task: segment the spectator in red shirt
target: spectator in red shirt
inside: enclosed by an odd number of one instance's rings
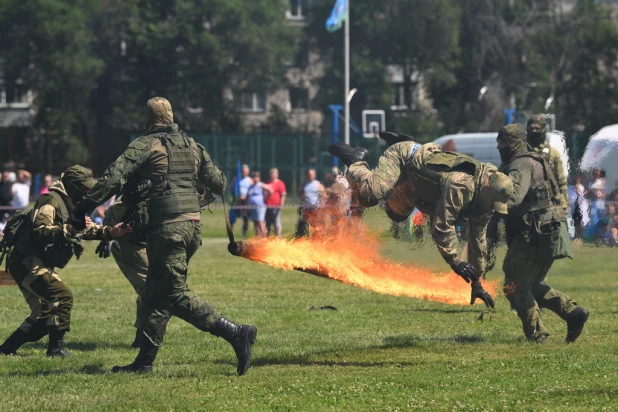
[[[266,214],[266,226],[269,237],[271,233],[271,227],[274,227],[274,231],[279,238],[282,234],[281,215],[281,211],[285,204],[286,194],[286,187],[283,181],[279,179],[279,172],[277,168],[272,168],[270,171],[270,181],[266,187],[267,195],[266,203],[267,207]]]
[[[48,174],[44,176],[44,178],[43,183],[40,189],[38,194],[39,196],[43,194],[49,193],[49,188],[53,182],[52,174]]]

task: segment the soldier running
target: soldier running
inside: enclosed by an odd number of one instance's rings
[[[201,245],[200,202],[197,187],[200,182],[213,193],[222,194],[226,185],[225,175],[215,166],[205,149],[182,131],[174,123],[171,105],[165,98],[155,97],[147,102],[147,133],[131,143],[127,149],[104,173],[101,179],[75,208],[72,218],[76,225],[83,225],[85,214],[115,195],[119,195],[127,182],[135,179],[137,185],[150,186],[145,199],[134,207],[140,211],[140,221],[144,228],[149,269],[142,299],[144,307],[143,328],[139,354],[132,364],[113,367],[112,372],[150,372],[163,339],[170,316],[177,316],[201,330],[223,338],[232,345],[238,360],[237,373],[244,376],[251,364],[252,346],[256,339],[257,327],[249,325],[239,325],[222,316],[214,307],[190,291],[187,282],[188,262]]]

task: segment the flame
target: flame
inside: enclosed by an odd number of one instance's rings
[[[289,270],[300,270],[380,293],[398,296],[405,296],[451,304],[466,305],[470,303],[470,286],[454,273],[434,273],[426,269],[412,265],[393,262],[380,256],[381,243],[377,235],[364,226],[360,217],[351,217],[344,197],[339,193],[333,196],[331,191],[323,207],[311,212],[306,212],[305,218],[309,225],[310,231],[309,237],[291,240],[278,238],[262,238],[250,240],[244,244],[241,256],[248,259],[267,264],[273,267]],[[496,282],[483,282],[484,287],[494,298],[496,295]]]

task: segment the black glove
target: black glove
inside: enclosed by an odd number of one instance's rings
[[[494,308],[495,304],[493,299],[488,292],[484,290],[480,282],[481,281],[477,281],[472,283],[471,298],[471,305],[475,305],[474,304],[477,298],[482,300],[486,305],[488,307]]]
[[[474,282],[479,282],[479,274],[477,270],[473,266],[466,262],[459,261],[455,261],[451,267],[453,271],[464,279],[467,283]]]
[[[111,255],[111,251],[112,247],[114,247],[118,250],[122,250],[118,242],[114,240],[109,241],[103,240],[99,243],[99,244],[95,250],[95,254],[99,254],[99,258],[107,258]]]
[[[74,208],[70,215],[68,222],[70,224],[78,231],[83,231],[86,227],[86,212],[81,203],[77,203]]]

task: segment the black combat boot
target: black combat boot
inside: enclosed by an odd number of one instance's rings
[[[358,162],[365,161],[370,153],[366,149],[362,148],[355,148],[349,145],[342,143],[336,143],[329,146],[328,150],[330,154],[338,158],[348,167],[353,164]]]
[[[255,326],[247,325],[238,325],[222,316],[215,324],[212,334],[216,336],[221,337],[231,344],[235,352],[238,361],[237,368],[237,372],[239,376],[244,375],[250,367],[252,358],[252,345],[256,342],[257,329]]]
[[[379,137],[385,141],[389,147],[393,145],[401,142],[410,141],[414,141],[414,138],[411,136],[384,131],[379,133]]]
[[[575,342],[577,338],[581,335],[584,325],[587,321],[589,317],[589,312],[585,309],[581,307],[576,307],[572,312],[568,314],[566,319],[567,325],[567,331],[566,342],[571,343]]]
[[[49,341],[47,350],[46,355],[50,357],[70,357],[71,355],[65,348],[63,339],[65,331],[52,330],[49,334]]]
[[[141,341],[140,350],[134,362],[125,366],[113,366],[112,373],[130,372],[145,373],[149,373],[153,371],[152,366],[157,355],[159,348],[152,343],[149,339],[142,338]]]
[[[132,344],[131,343],[131,348],[136,349],[141,347],[142,337],[142,331],[139,329],[137,329],[135,338]]]
[[[16,350],[22,346],[26,341],[26,333],[21,330],[22,329],[17,329],[12,333],[2,345],[0,345],[0,355],[12,356],[16,356]]]

